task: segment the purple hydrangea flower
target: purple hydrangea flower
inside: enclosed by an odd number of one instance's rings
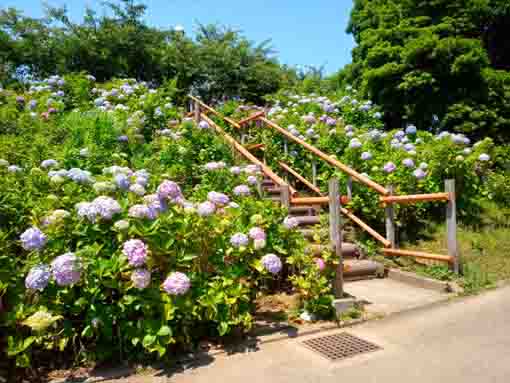
[[[169,294],[174,295],[183,295],[191,288],[191,283],[188,277],[184,274],[180,272],[174,272],[168,276],[164,282],[162,286],[165,291]]]
[[[414,162],[411,158],[407,158],[402,161],[403,165],[409,168],[413,168],[415,166]]]
[[[414,177],[420,180],[421,179],[425,178],[427,174],[426,173],[422,168],[417,168],[413,173]]]
[[[357,138],[352,138],[349,144],[349,147],[352,149],[357,149],[361,147],[362,145],[362,143]]]
[[[222,193],[212,191],[208,193],[208,200],[216,205],[220,206],[224,206],[228,204],[230,200],[228,196]]]
[[[249,241],[249,240],[248,236],[242,233],[237,233],[233,235],[232,235],[230,239],[230,243],[235,247],[247,246]]]
[[[413,135],[417,133],[417,129],[415,125],[411,124],[407,126],[405,131],[408,135],[409,134]]]
[[[200,203],[197,207],[197,214],[203,217],[212,215],[215,211],[216,207],[213,202],[208,201],[207,201]]]
[[[241,168],[238,166],[234,166],[230,168],[230,172],[234,175],[239,175],[241,172]]]
[[[404,136],[405,138],[406,133],[402,130],[398,130],[400,131],[395,132],[394,137],[399,140],[403,139]]]
[[[296,228],[299,224],[299,223],[298,219],[294,217],[289,216],[285,218],[283,222],[283,225],[285,228],[290,230]]]
[[[263,266],[266,270],[272,274],[276,274],[280,272],[282,268],[282,263],[279,257],[274,254],[266,254],[263,258],[262,256],[261,262]]]
[[[205,121],[202,120],[198,125],[199,128],[203,130],[209,129],[209,124]]]
[[[249,236],[254,240],[265,240],[266,238],[266,234],[264,230],[262,228],[258,227],[254,227],[249,230]]]
[[[136,204],[138,205],[134,205],[129,209],[128,214],[128,216],[132,218],[147,219],[151,220],[155,218],[156,214],[155,210],[151,209],[146,205],[140,204]]]
[[[82,202],[77,204],[76,203],[75,209],[76,208],[78,216],[81,218],[85,218],[91,222],[96,222],[99,213],[97,207],[93,203],[89,202]]]
[[[372,154],[369,152],[364,152],[361,154],[361,158],[363,161],[367,161],[372,159]]]
[[[133,184],[129,187],[129,191],[139,196],[143,196],[146,192],[146,189],[141,185],[137,183],[134,184]]]
[[[32,267],[29,272],[25,279],[25,285],[27,289],[43,291],[48,284],[51,276],[51,270],[49,266],[44,264],[39,264],[39,265]]]
[[[122,190],[128,190],[128,189],[130,185],[130,181],[128,177],[124,174],[118,173],[120,174],[116,174],[114,178],[114,181],[118,188]]]
[[[413,151],[415,150],[415,146],[411,143],[406,143],[404,146],[404,150],[406,150],[408,152]]]
[[[150,284],[151,278],[151,274],[149,270],[140,268],[134,270],[131,275],[131,282],[132,280],[134,286],[138,289],[145,289]]]
[[[43,168],[47,168],[55,166],[58,166],[58,162],[56,160],[52,159],[49,159],[42,161],[41,166]]]
[[[11,165],[9,166],[8,166],[7,170],[9,171],[7,172],[13,173],[17,173],[22,171],[22,168],[16,165]]]
[[[248,164],[250,165],[246,165],[243,170],[247,174],[252,174],[252,175],[256,174],[260,172],[260,168],[258,165],[252,164]]]
[[[249,186],[245,185],[237,185],[233,190],[234,195],[239,196],[246,196],[250,195],[251,192]]]
[[[396,166],[393,162],[389,162],[384,165],[383,170],[387,173],[391,173],[396,170]]]
[[[117,140],[120,142],[128,142],[129,139],[127,135],[120,135],[122,136],[118,136]]]
[[[73,168],[66,172],[67,177],[69,178],[75,182],[82,184],[93,182],[93,180],[89,171],[85,171],[81,169],[77,168]]]
[[[213,171],[218,170],[225,168],[226,164],[223,162],[210,162],[205,165],[205,169],[209,171]]]
[[[43,248],[47,242],[47,237],[39,228],[33,227],[26,230],[25,232],[21,234],[20,238],[22,247],[26,250],[30,251],[35,250],[39,250]]]
[[[315,263],[319,270],[322,271],[324,270],[326,266],[324,260],[321,258],[316,258],[315,261]]]
[[[95,199],[92,203],[96,207],[98,214],[102,219],[107,220],[111,220],[114,215],[120,213],[122,210],[120,205],[115,199],[105,196],[100,196]]]
[[[182,193],[180,188],[178,184],[172,181],[166,180],[164,180],[159,186],[157,190],[158,195],[162,199],[176,200],[177,198],[182,197]]]
[[[71,285],[76,283],[80,280],[81,274],[81,263],[79,259],[75,254],[70,252],[57,257],[51,264],[51,268],[53,276],[58,286],[66,286]]]
[[[478,157],[479,161],[481,161],[486,162],[490,160],[490,156],[488,154],[484,153],[482,153],[481,155],[480,153],[479,159]]]
[[[132,239],[124,242],[123,247],[123,251],[122,249],[123,254],[127,256],[129,264],[132,266],[138,267],[144,265],[147,257],[148,251],[146,244],[142,241],[138,239]]]
[[[256,176],[251,175],[247,177],[247,182],[251,185],[256,185],[258,182],[258,180]]]

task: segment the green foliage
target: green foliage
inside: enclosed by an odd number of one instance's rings
[[[464,133],[479,137],[489,136],[498,141],[507,141],[510,124],[509,104],[510,80],[510,55],[503,25],[510,24],[510,5],[504,0],[470,1],[458,0],[419,1],[415,0],[396,1],[386,0],[355,0],[347,31],[353,35],[358,45],[352,52],[353,62],[339,74],[345,84],[353,84],[383,108],[386,125],[396,128],[411,120],[420,128],[429,129],[434,115],[439,117],[441,124],[435,127]]]
[[[47,17],[39,19],[23,16],[21,12],[11,8],[0,10],[0,48],[1,54],[0,83],[14,80],[12,76],[22,68],[28,71],[27,75],[39,78],[57,73],[88,72],[102,82],[117,77],[126,77],[162,83],[174,78],[180,97],[192,91],[208,100],[237,96],[258,102],[264,94],[275,92],[288,75],[288,68],[281,68],[277,61],[270,56],[272,52],[268,41],[255,45],[242,36],[240,32],[214,25],[199,25],[196,37],[192,38],[181,32],[154,28],[147,25],[143,19],[148,7],[133,0],[123,0],[119,2],[105,2],[101,16],[87,7],[82,23],[73,22],[68,16],[66,8],[47,7]],[[78,92],[70,99],[78,104],[87,83],[74,84],[68,88]]]

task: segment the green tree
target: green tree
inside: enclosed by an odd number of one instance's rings
[[[429,128],[434,115],[439,116],[442,128],[480,136],[491,135],[499,140],[508,140],[510,136],[510,55],[509,42],[505,33],[505,26],[510,25],[510,3],[506,0],[355,0],[347,31],[353,35],[357,44],[352,53],[353,63],[343,71],[344,80],[357,86],[368,96],[383,107],[387,125],[397,127],[411,121],[422,128]]]

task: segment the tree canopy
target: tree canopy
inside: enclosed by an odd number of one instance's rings
[[[510,42],[505,31],[510,23],[510,3],[506,0],[355,0],[347,31],[352,34],[357,44],[352,53],[352,63],[343,70],[342,77],[348,82],[358,87],[384,108],[386,123],[391,127],[397,127],[410,121],[422,128],[429,128],[433,120],[440,120],[439,127],[479,136],[491,135],[500,140],[508,140],[510,136]]]
[[[25,16],[19,11],[11,8],[0,11],[0,82],[5,81],[20,68],[26,68],[28,72],[36,77],[44,77],[52,74],[85,71],[95,76],[100,82],[116,77],[129,77],[143,80],[161,82],[174,78],[181,92],[195,91],[206,99],[237,96],[256,101],[262,95],[276,91],[286,77],[286,72],[273,57],[269,40],[257,45],[248,40],[238,31],[215,25],[200,25],[194,38],[178,31],[158,29],[147,25],[143,19],[147,6],[132,0],[122,0],[118,2],[105,2],[108,11],[99,17],[92,9],[87,8],[82,22],[76,23],[68,17],[66,8],[46,8],[46,17],[37,19]]]

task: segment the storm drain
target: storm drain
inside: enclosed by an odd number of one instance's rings
[[[378,346],[348,333],[343,332],[343,333],[336,334],[310,339],[302,342],[304,345],[315,352],[332,361],[344,359],[362,354],[376,351],[382,349]]]

